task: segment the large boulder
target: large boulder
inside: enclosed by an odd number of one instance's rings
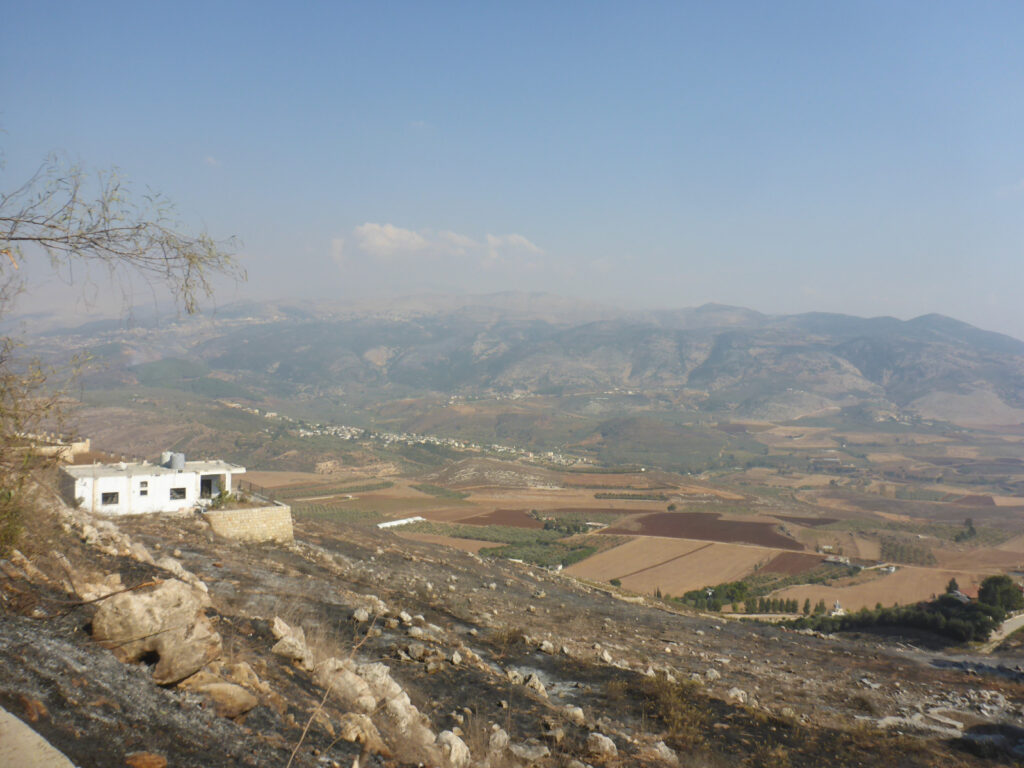
[[[173,684],[193,674],[221,654],[221,640],[203,611],[203,601],[192,587],[179,580],[170,579],[155,587],[120,593],[100,602],[92,623],[94,640],[108,647],[121,662],[154,661],[153,680],[161,685]]]
[[[314,678],[318,685],[329,691],[331,695],[337,699],[346,710],[367,714],[373,713],[376,708],[377,699],[367,682],[357,674],[351,661],[334,658],[329,658],[314,667]]]

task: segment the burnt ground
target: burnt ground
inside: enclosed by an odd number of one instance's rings
[[[541,741],[551,752],[537,766],[567,766],[573,757],[598,766],[669,765],[651,749],[661,739],[678,752],[683,766],[877,766],[953,766],[1002,765],[1013,761],[1024,698],[1024,678],[1013,671],[1024,659],[951,656],[869,638],[829,638],[679,611],[655,601],[620,598],[617,593],[531,567],[401,539],[391,533],[321,521],[296,521],[296,546],[248,545],[218,540],[197,519],[151,518],[119,520],[118,527],[157,556],[171,553],[209,586],[215,628],[223,636],[225,661],[247,661],[275,693],[236,721],[217,717],[199,696],[153,685],[146,665],[122,665],[88,638],[92,606],[57,603],[68,596],[59,590],[6,578],[0,636],[0,704],[32,725],[79,766],[121,765],[132,751],[154,752],[181,766],[252,765],[285,766],[299,742],[293,765],[350,765],[357,750],[331,733],[340,713],[306,671],[270,653],[273,617],[302,626],[316,655],[384,662],[437,732],[458,727],[480,765],[491,724],[505,728],[514,743]],[[168,573],[128,557],[99,554],[74,538],[59,543],[72,562],[100,573],[118,572],[127,587]],[[585,739],[594,730],[613,738],[617,757],[586,756]],[[394,758],[371,764],[416,765],[417,755],[393,742]],[[509,671],[540,678],[545,696],[509,679]],[[586,724],[570,722],[564,707],[581,706]],[[352,620],[359,606],[377,615],[367,623]],[[427,661],[410,658],[410,644],[425,646]]]

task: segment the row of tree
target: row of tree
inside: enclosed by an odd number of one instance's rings
[[[903,628],[927,631],[957,642],[985,641],[1010,613],[1024,608],[1024,593],[1007,575],[988,577],[981,583],[978,600],[971,600],[958,593],[955,580],[951,581],[947,592],[934,600],[901,606],[867,608],[841,616],[814,615],[795,620],[792,625],[797,628],[810,628],[825,632],[868,630],[885,628],[898,630]]]

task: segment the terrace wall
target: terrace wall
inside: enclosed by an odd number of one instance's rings
[[[290,507],[282,503],[269,506],[235,509],[208,510],[204,514],[215,534],[232,539],[256,542],[274,541],[281,543],[289,543],[293,541],[293,525]]]

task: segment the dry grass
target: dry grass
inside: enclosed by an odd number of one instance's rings
[[[645,715],[660,723],[666,731],[666,742],[678,750],[689,751],[703,745],[710,717],[708,709],[703,706],[699,698],[697,684],[679,681],[673,682],[661,675],[654,677],[646,677],[640,680],[635,692],[643,701]]]

